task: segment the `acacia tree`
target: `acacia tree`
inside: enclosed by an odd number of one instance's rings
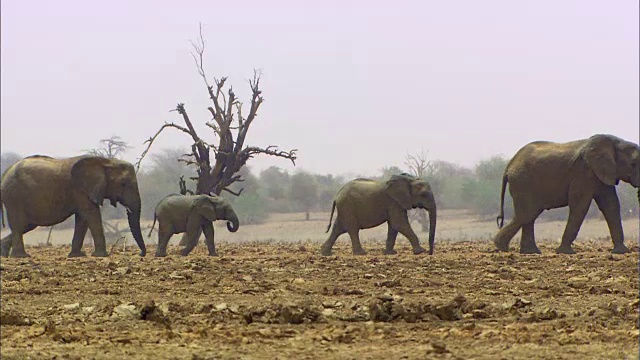
[[[127,142],[117,135],[113,135],[109,138],[100,140],[101,147],[87,150],[83,150],[88,154],[111,159],[121,159],[121,157],[130,147]],[[103,224],[105,235],[108,239],[116,239],[115,242],[119,241],[126,233],[130,232],[128,226],[124,228],[120,228],[119,222],[115,222],[115,224],[111,224],[105,221]],[[105,218],[114,218],[117,214],[119,218],[124,215],[122,209],[116,208],[111,213],[107,213]]]
[[[185,154],[178,160],[196,168],[197,176],[190,178],[196,182],[195,194],[211,194],[220,195],[223,190],[237,196],[241,195],[242,188],[237,192],[230,190],[229,186],[236,182],[244,181],[239,171],[254,155],[263,154],[288,159],[295,165],[297,148],[286,152],[279,150],[277,146],[270,145],[265,148],[254,146],[249,146],[245,144],[248,132],[264,100],[260,86],[261,73],[255,69],[253,77],[249,82],[251,93],[249,110],[247,116],[243,111],[243,104],[236,96],[231,86],[225,93],[224,87],[228,77],[215,78],[212,85],[206,75],[203,65],[205,46],[201,25],[197,43],[191,42],[194,50],[192,54],[198,73],[203,80],[212,105],[207,108],[211,115],[211,120],[205,123],[213,132],[213,137],[217,139],[217,144],[207,141],[197,133],[187,112],[184,103],[179,103],[174,110],[182,117],[185,126],[167,121],[154,135],[144,142],[148,145],[137,162],[137,167],[148,152],[156,138],[167,128],[172,128],[187,134],[192,140],[191,153]],[[182,183],[181,193],[191,192]]]
[[[433,176],[436,170],[434,165],[431,161],[427,160],[427,154],[423,149],[421,152],[415,155],[407,154],[405,161],[405,165],[411,174],[415,176],[429,181],[435,196],[435,191],[434,187],[437,187],[434,181]],[[427,212],[421,209],[418,209],[409,211],[410,220],[417,220],[421,225],[422,232],[428,231],[429,225],[429,221],[427,216]]]
[[[86,152],[91,155],[103,157],[110,159],[118,159],[120,155],[127,151],[130,147],[127,142],[123,140],[117,135],[113,135],[109,138],[100,140],[102,147],[88,150]]]

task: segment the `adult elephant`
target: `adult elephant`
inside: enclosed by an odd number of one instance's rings
[[[66,220],[70,215],[75,215],[75,227],[69,257],[86,256],[82,251],[83,240],[89,228],[94,240],[94,251],[92,255],[101,257],[108,256],[100,211],[100,207],[107,198],[114,207],[118,202],[126,208],[131,232],[141,251],[139,256],[145,256],[146,250],[140,227],[140,217],[141,203],[135,170],[132,164],[124,161],[93,156],[80,156],[60,159],[39,155],[34,155],[23,159],[10,167],[3,175],[0,190],[2,197],[0,201],[6,209],[6,216],[11,233],[2,239],[0,247],[2,256],[19,257],[29,257],[24,248],[23,235],[39,226],[52,226]]]
[[[158,223],[158,245],[155,257],[163,257],[167,255],[166,251],[168,243],[173,234],[185,233],[186,244],[180,255],[187,256],[195,247],[201,232],[204,232],[205,240],[210,256],[218,256],[215,247],[213,221],[218,220],[227,220],[227,229],[231,232],[236,232],[239,228],[239,220],[229,201],[225,198],[203,194],[199,195],[184,195],[172,194],[165,197],[157,204],[154,215],[154,221],[149,235],[150,237],[157,219]]]
[[[396,254],[394,248],[398,232],[408,238],[415,254],[423,253],[425,249],[421,247],[417,236],[411,227],[408,219],[407,210],[414,208],[421,208],[427,210],[430,218],[429,239],[429,255],[433,254],[436,225],[436,203],[429,183],[422,179],[406,174],[392,175],[388,181],[379,181],[361,178],[350,181],[339,190],[333,203],[328,231],[331,227],[331,220],[337,207],[337,215],[330,235],[321,248],[321,254],[327,256],[331,254],[331,250],[338,237],[345,232],[350,235],[352,243],[352,251],[354,255],[362,255],[366,253],[362,248],[359,237],[359,230],[374,227],[387,221],[388,227],[385,254]]]
[[[520,253],[531,254],[540,252],[535,242],[534,231],[534,222],[543,210],[569,206],[569,215],[560,246],[556,249],[556,253],[574,254],[572,245],[593,199],[604,216],[610,231],[613,244],[612,253],[626,253],[630,251],[624,244],[624,237],[620,212],[620,206],[615,187],[621,180],[629,183],[637,189],[640,185],[640,146],[611,135],[597,134],[589,138],[563,143],[538,141],[527,144],[518,151],[508,164],[503,175],[501,194],[501,210],[497,219],[500,230],[494,238],[495,245],[499,251],[507,251],[511,238],[522,228]],[[514,218],[508,225],[502,228],[504,217],[504,196],[507,183],[513,200]]]

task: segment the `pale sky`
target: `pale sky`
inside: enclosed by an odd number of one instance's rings
[[[205,125],[210,101],[194,65],[189,40],[197,38],[199,21],[206,41],[205,66],[209,78],[224,76],[248,105],[248,83],[255,67],[263,70],[262,88],[265,100],[246,143],[255,146],[279,145],[282,149],[299,148],[296,169],[286,160],[263,156],[249,162],[256,172],[273,164],[290,171],[300,168],[314,172],[375,174],[383,166],[403,164],[406,154],[426,150],[430,157],[470,166],[497,153],[510,157],[523,145],[534,140],[569,141],[599,133],[611,133],[637,143],[639,135],[639,17],[638,0],[545,0],[315,1],[53,1],[2,0],[1,7],[1,150],[27,155],[44,154],[59,157],[77,155],[115,133],[135,147],[124,158],[134,162],[144,148],[141,144],[166,121],[182,122],[177,113],[168,111],[183,101],[200,135],[211,140],[212,133]],[[175,130],[160,136],[151,153],[167,147],[188,147],[191,139]]]

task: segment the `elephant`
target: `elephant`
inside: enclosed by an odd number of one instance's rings
[[[338,192],[332,204],[329,226],[326,231],[330,230],[334,212],[337,207],[337,215],[330,236],[322,246],[320,253],[324,256],[331,256],[331,249],[340,235],[347,232],[351,238],[352,244],[352,253],[357,256],[366,254],[360,243],[359,230],[375,227],[387,221],[388,226],[385,254],[390,255],[396,254],[394,248],[398,232],[407,237],[416,255],[426,251],[420,244],[417,236],[411,227],[408,219],[407,210],[414,208],[421,208],[427,210],[430,219],[429,240],[429,254],[433,255],[437,213],[435,198],[428,181],[403,173],[398,175],[393,175],[386,181],[381,181],[363,178],[354,179],[343,186]]]
[[[0,189],[0,206],[6,207],[6,217],[11,233],[1,240],[0,247],[2,256],[19,257],[29,257],[24,247],[23,235],[39,226],[53,226],[75,214],[75,227],[69,257],[87,256],[82,250],[85,234],[90,230],[94,240],[94,249],[93,256],[108,257],[100,208],[106,198],[115,207],[119,203],[126,207],[130,230],[140,250],[140,256],[145,256],[146,250],[140,226],[141,202],[135,169],[133,165],[125,161],[89,155],[64,158],[55,158],[43,155],[33,155],[23,159],[13,165],[3,174]]]
[[[173,234],[185,233],[186,245],[181,251],[181,255],[186,256],[196,247],[200,233],[204,232],[206,245],[210,256],[217,256],[214,241],[214,235],[213,220],[227,220],[227,229],[231,232],[236,232],[239,228],[239,222],[238,217],[228,200],[224,198],[205,194],[193,195],[170,194],[164,198],[157,204],[154,214],[154,220],[149,235],[150,237],[157,219],[158,223],[158,245],[155,256],[160,257],[167,256],[166,251],[169,241]]]
[[[508,251],[509,243],[512,237],[522,228],[520,254],[541,254],[535,242],[534,231],[534,223],[538,216],[545,210],[569,206],[569,214],[560,245],[555,252],[559,254],[575,254],[572,246],[593,199],[607,222],[613,244],[612,254],[626,253],[630,251],[624,244],[624,236],[621,220],[620,205],[615,186],[622,180],[636,188],[640,187],[640,149],[638,145],[609,134],[596,134],[590,137],[563,143],[544,141],[537,141],[526,144],[514,156],[505,168],[502,181],[500,213],[496,220],[500,229],[493,240],[498,251]],[[514,212],[514,219],[503,228],[504,218],[504,196],[507,183],[513,200]]]

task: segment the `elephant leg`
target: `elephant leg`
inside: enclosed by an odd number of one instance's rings
[[[185,247],[189,244],[189,240],[188,235],[186,232],[182,237],[179,243],[179,245]],[[196,246],[202,233],[202,229],[200,228],[198,228],[197,233],[195,240],[196,242],[194,246]]]
[[[352,251],[353,255],[364,255],[367,253],[366,252],[362,247],[359,237],[359,229],[355,228],[357,229],[350,229],[348,232],[352,242]]]
[[[338,218],[334,223],[329,237],[322,246],[320,252],[322,256],[330,256],[332,253],[332,249],[338,237],[346,232]]]
[[[184,256],[188,255],[196,246],[199,239],[199,236],[202,232],[202,222],[209,220],[203,219],[201,215],[196,213],[193,213],[189,215],[187,222],[186,231],[184,236],[187,240],[187,244],[181,251],[181,255]]]
[[[631,252],[624,244],[624,236],[621,218],[619,200],[614,186],[606,186],[598,192],[594,198],[598,207],[603,214],[607,223],[614,247],[611,253],[621,254]]]
[[[67,257],[82,257],[87,256],[82,250],[84,239],[88,230],[88,223],[80,216],[77,213],[75,216],[75,225],[74,234],[72,240],[71,250]]]
[[[418,237],[413,230],[410,225],[406,211],[402,212],[393,212],[390,214],[389,225],[398,232],[405,236],[409,241],[413,249],[413,253],[416,255],[427,251],[420,245]]]
[[[0,241],[0,256],[4,257],[8,257],[12,244],[12,233],[11,233],[6,236]]]
[[[155,257],[165,257],[167,254],[167,247],[171,237],[172,237],[173,233],[164,227],[160,226],[159,225],[158,234],[158,245],[156,249],[156,252]]]
[[[520,254],[541,254],[541,252],[537,246],[535,242],[534,229],[534,224],[535,220],[530,222],[522,226],[522,230],[520,248]]]
[[[572,244],[575,239],[576,238],[582,223],[589,209],[589,206],[591,202],[591,198],[579,197],[569,200],[569,213],[567,223],[562,238],[561,245],[556,249],[556,253],[571,254],[575,254],[575,252],[572,248]]]
[[[33,230],[38,226],[29,224],[22,231],[14,232],[10,234],[11,238],[10,249],[11,247],[10,253],[10,257],[15,258],[25,258],[30,256],[26,251],[24,245],[23,235]]]
[[[522,225],[518,219],[514,218],[511,222],[501,229],[499,230],[494,239],[494,243],[496,247],[499,251],[509,251],[509,244],[511,240],[516,234],[520,229]]]
[[[386,242],[386,247],[384,253],[386,255],[394,255],[398,253],[394,250],[394,249],[398,232],[397,230],[393,229],[393,228],[388,222],[388,230]]]
[[[100,257],[106,257],[109,255],[106,249],[106,242],[102,223],[102,219],[99,207],[97,205],[88,207],[82,211],[79,215],[87,222],[89,229],[94,240],[94,251],[91,256]]]
[[[210,256],[218,256],[218,255],[215,248],[214,237],[214,231],[213,224],[210,222],[206,222],[206,223],[202,225],[202,229],[205,236],[205,242],[208,249],[209,255]]]

